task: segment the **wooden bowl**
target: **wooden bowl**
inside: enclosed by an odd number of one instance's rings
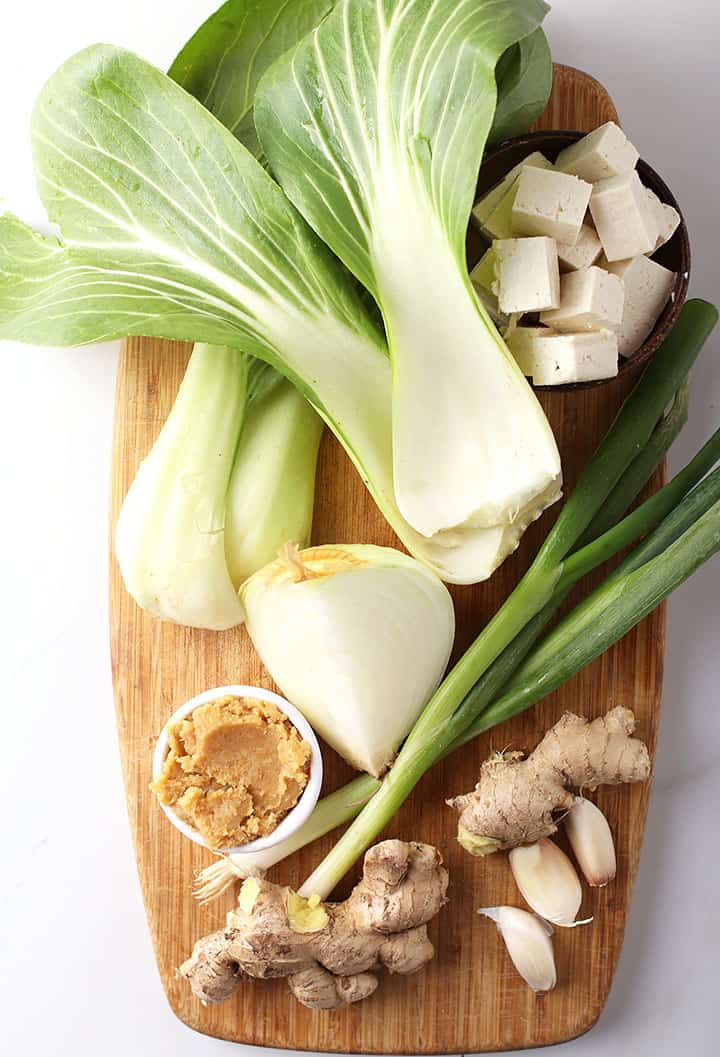
[[[634,372],[650,360],[673,326],[687,294],[691,261],[690,247],[687,228],[677,201],[659,174],[643,160],[638,160],[637,170],[643,184],[653,190],[663,203],[671,205],[680,213],[681,221],[672,238],[653,255],[654,260],[676,273],[676,280],[669,300],[663,309],[650,335],[634,355],[628,358],[620,357],[619,375]],[[505,141],[486,155],[480,170],[477,188],[477,198],[481,197],[502,179],[510,169],[534,151],[539,150],[552,162],[561,150],[584,136],[584,131],[544,130],[530,133]],[[467,251],[468,267],[473,268],[487,247],[487,242],[471,222],[467,238]],[[614,379],[603,379],[597,381],[536,388],[558,391],[564,391],[589,388],[604,384]]]

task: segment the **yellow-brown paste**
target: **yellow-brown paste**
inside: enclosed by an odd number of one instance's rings
[[[173,807],[180,818],[195,828],[210,848],[225,848],[244,844],[270,834],[298,801],[308,781],[311,751],[309,746],[289,720],[274,704],[257,699],[228,696],[198,707],[186,717],[168,728],[169,750],[161,773],[151,787],[163,804]]]

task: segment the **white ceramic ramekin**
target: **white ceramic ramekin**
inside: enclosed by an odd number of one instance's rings
[[[281,696],[263,688],[244,685],[230,685],[206,690],[186,702],[169,717],[159,736],[153,757],[153,782],[160,776],[168,750],[168,727],[184,718],[198,707],[228,696],[254,698],[272,703],[285,714],[311,748],[310,770],[307,784],[296,805],[270,834],[246,844],[230,848],[209,849],[219,854],[250,853],[266,850],[290,837],[311,815],[319,796],[323,774],[323,761],[316,735],[308,722],[296,708]],[[206,842],[198,831],[179,817],[172,807],[160,803],[162,810],[175,827],[195,843],[207,847]]]

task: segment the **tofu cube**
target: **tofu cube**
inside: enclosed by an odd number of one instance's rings
[[[618,346],[616,334],[608,329],[578,333],[557,333],[547,328],[518,327],[507,340],[508,347],[515,357],[523,373],[532,378],[534,385],[555,385],[591,381],[614,377],[618,371]]]
[[[554,167],[541,152],[535,151],[511,169],[504,178],[482,197],[473,207],[472,216],[476,224],[482,229],[485,221],[500,203],[519,175],[523,167],[528,166],[549,169]]]
[[[470,272],[470,276],[476,296],[493,320],[498,326],[505,327],[508,322],[507,316],[500,312],[498,300],[493,288],[495,280],[496,255],[493,247],[490,247]]]
[[[543,340],[556,332],[544,326],[517,326],[517,327],[505,337],[505,341],[520,369],[526,377],[532,378],[536,363],[542,355]]]
[[[563,274],[560,281],[560,306],[556,309],[541,312],[540,321],[560,331],[574,331],[619,328],[622,319],[624,298],[624,288],[622,279],[616,275],[594,266]]]
[[[604,179],[594,184],[590,204],[590,211],[607,260],[611,262],[635,257],[640,254],[652,252],[658,237],[658,229],[656,220],[643,186],[636,172]]]
[[[492,245],[485,253],[470,272],[470,278],[474,285],[482,288],[492,293],[493,286],[496,276],[496,250]]]
[[[669,241],[680,223],[680,215],[675,208],[662,202],[656,194],[649,188],[645,187],[645,193],[657,225],[658,235],[653,252]]]
[[[512,211],[518,184],[518,177],[516,177],[494,208],[485,219],[480,228],[487,239],[504,239],[513,237],[512,220]]]
[[[583,223],[577,241],[573,246],[558,241],[557,246],[558,259],[561,272],[574,270],[589,267],[596,263],[602,252],[602,246],[595,230],[591,225]]]
[[[663,308],[670,296],[676,277],[674,273],[645,256],[640,255],[633,259],[611,263],[607,266],[623,281],[625,294],[622,320],[618,332],[618,346],[620,354],[627,358],[637,352],[652,331]]]
[[[560,302],[560,281],[556,247],[554,239],[543,237],[496,240],[493,244],[496,260],[496,276],[495,291],[498,297],[500,311],[506,314],[539,311],[545,308],[557,307]]]
[[[620,127],[615,122],[607,122],[573,144],[561,151],[556,160],[555,165],[560,171],[578,176],[582,179],[593,183],[600,180],[630,172],[635,168],[639,154]]]
[[[547,236],[571,245],[576,244],[592,191],[592,185],[570,175],[552,170],[525,168],[520,173],[511,212],[513,233],[517,235],[536,236]]]

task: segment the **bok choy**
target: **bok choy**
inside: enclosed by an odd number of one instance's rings
[[[560,495],[560,462],[553,435],[538,402],[488,316],[474,296],[465,261],[465,236],[484,147],[492,125],[497,99],[495,66],[508,48],[537,32],[547,7],[537,0],[372,0],[340,0],[320,25],[268,71],[257,90],[255,113],[261,144],[285,191],[312,226],[376,299],[383,313],[393,367],[392,424],[395,493],[400,510],[412,526],[426,537],[466,527],[524,526]],[[489,563],[487,574],[506,556],[500,548]]]
[[[662,493],[584,548],[593,552],[574,566],[574,580],[566,576],[574,550],[617,486],[622,488],[626,472],[651,438],[666,406],[680,389],[691,366],[718,319],[716,308],[696,299],[684,305],[677,324],[624,404],[580,479],[527,573],[448,675],[428,703],[377,792],[301,890],[305,896],[314,891],[328,894],[398,809],[424,772],[453,746],[523,710],[572,675],[633,626],[703,562],[720,550],[720,476],[706,489],[702,483],[687,494],[720,455],[720,431],[714,435],[689,467]],[[539,662],[529,657],[506,698],[502,688],[521,663],[573,582],[649,530],[648,539],[637,547],[637,554],[578,609],[575,621],[567,617],[550,636],[551,647],[538,647]],[[532,687],[527,689],[523,677],[530,676]]]
[[[234,349],[196,345],[174,408],[151,453],[143,462],[121,510],[116,533],[116,552],[126,586],[138,603],[154,615],[188,625],[220,629],[238,623],[243,613],[234,593],[245,579],[272,559],[287,540],[309,543],[313,510],[315,471],[322,423],[310,404],[273,368]],[[256,80],[268,63],[315,24],[324,11],[318,4],[290,2],[281,20],[271,4],[252,9],[246,0],[231,0],[195,33],[173,64],[169,76],[187,83],[188,89],[225,118],[224,123],[257,152],[257,144],[244,117],[251,112]],[[234,48],[227,47],[230,28],[237,31]],[[228,477],[228,460],[235,456]]]
[[[244,614],[236,592],[246,578],[270,561],[287,540],[309,541],[312,518],[316,458],[323,424],[308,403],[281,375],[236,349],[198,344],[194,349],[173,408],[148,456],[142,461],[121,508],[115,535],[115,553],[127,589],[140,606],[157,617],[186,625],[220,630],[241,623]]]
[[[0,336],[42,344],[71,345],[136,334],[188,340],[240,349],[275,366],[305,395],[343,444],[383,513],[409,551],[450,582],[467,583],[483,579],[517,543],[525,519],[487,529],[473,525],[425,539],[400,515],[393,489],[390,364],[382,334],[348,276],[250,153],[205,109],[167,76],[131,53],[99,44],[71,58],[44,87],[33,115],[33,147],[40,192],[49,215],[62,231],[63,241],[41,237],[9,214],[0,217]]]

